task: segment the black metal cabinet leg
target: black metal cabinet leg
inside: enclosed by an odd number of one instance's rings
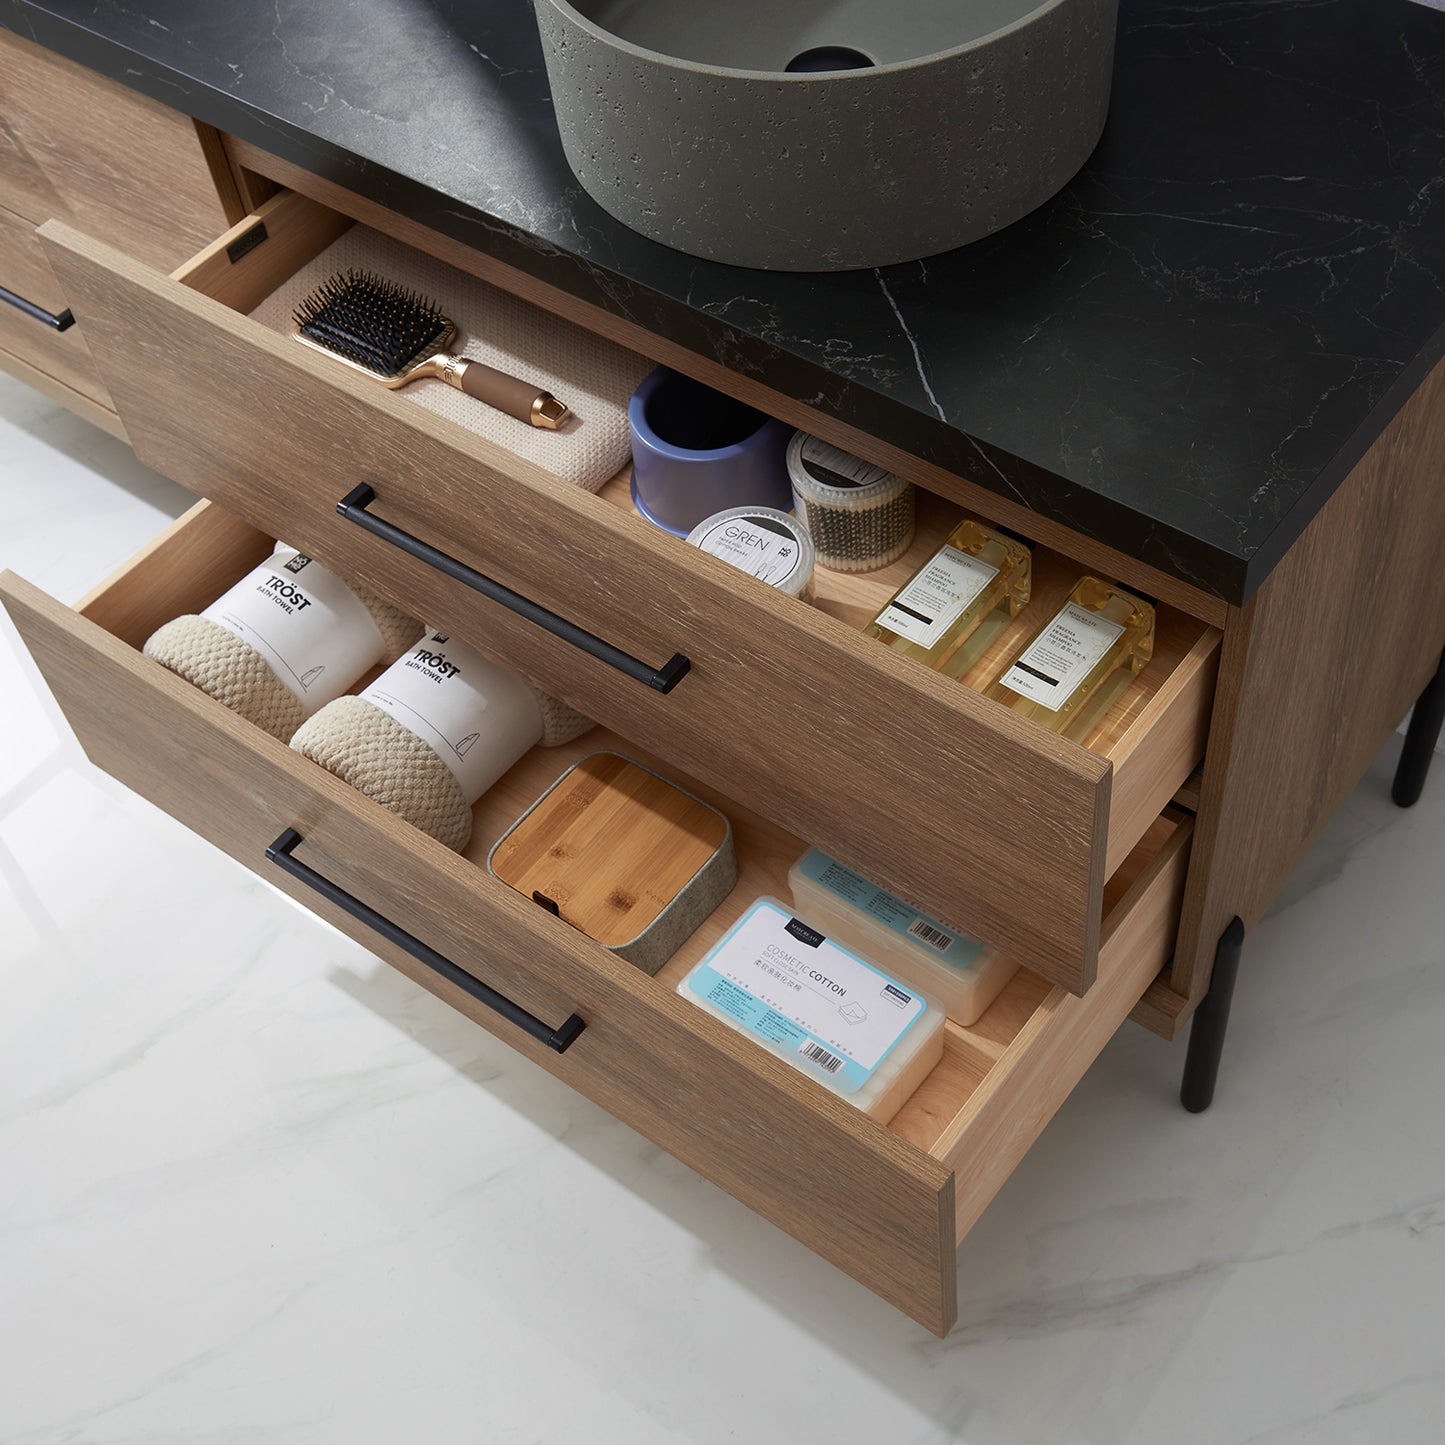
[[[1191,1113],[1201,1113],[1209,1107],[1213,1099],[1245,933],[1242,921],[1236,916],[1222,934],[1217,945],[1210,989],[1196,1011],[1192,1023],[1180,1095],[1182,1106]]]
[[[1413,806],[1421,796],[1445,717],[1445,654],[1442,654],[1441,663],[1416,702],[1397,767],[1392,789],[1392,799],[1401,808]]]

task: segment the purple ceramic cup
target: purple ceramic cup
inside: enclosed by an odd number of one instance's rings
[[[682,539],[707,517],[736,506],[752,505],[790,511],[793,503],[785,453],[794,428],[667,368],[659,366],[642,381],[628,404],[633,456],[632,498],[641,516]]]

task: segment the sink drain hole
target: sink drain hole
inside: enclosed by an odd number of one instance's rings
[[[869,56],[850,47],[842,46],[817,46],[801,52],[788,62],[784,70],[789,73],[806,73],[871,68],[876,64]]]

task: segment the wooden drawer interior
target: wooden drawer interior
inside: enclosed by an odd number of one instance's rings
[[[906,559],[870,577],[819,572],[816,607],[781,596],[656,530],[632,513],[626,468],[594,496],[561,484],[534,466],[242,317],[350,225],[349,219],[289,192],[225,234],[166,282],[78,233],[47,225],[44,234],[66,285],[84,296],[106,373],[139,454],[153,465],[398,602],[521,668],[539,684],[693,777],[722,789],[751,767],[763,769],[760,810],[928,911],[997,944],[1077,993],[1093,983],[1103,914],[1103,887],[1203,755],[1220,634],[1178,607],[1160,606],[1156,655],[1082,748],[863,637],[860,630],[948,530],[954,509],[924,493],[917,541]],[[625,650],[660,662],[681,641],[695,667],[673,695],[660,697],[337,517],[335,504],[359,470],[424,477],[449,526],[438,545],[604,637],[625,618]],[[1083,570],[1062,553],[1035,548],[1036,597],[979,665],[979,677],[1044,620]],[[570,550],[551,598],[504,572],[515,537],[545,537]],[[762,676],[768,705],[739,705],[740,678]],[[407,517],[405,496],[383,517],[423,536],[429,516]],[[210,386],[185,357],[207,356],[227,384]],[[500,534],[478,533],[478,515],[505,515]],[[838,777],[868,778],[870,786],[839,795]],[[730,720],[721,747],[716,724]]]
[[[1080,744],[1113,764],[1115,772],[1105,877],[1119,866],[1165,798],[1171,796],[1202,758],[1220,637],[1217,630],[1177,607],[1160,604],[1154,657]],[[238,310],[249,311],[351,224],[349,219],[291,192],[276,198],[268,208],[267,228],[286,239],[283,247],[256,249],[254,266],[236,266],[228,254],[236,236],[248,233],[245,221],[174,274],[181,282]],[[876,617],[890,598],[937,549],[962,514],[960,508],[919,487],[917,536],[906,555],[886,568],[865,575],[816,569],[814,607],[859,632]],[[1085,569],[1057,550],[1033,543],[1033,598],[959,684],[982,690],[1020,646],[1056,611]],[[645,528],[632,502],[630,463],[599,490],[598,497]],[[1166,791],[1159,783],[1160,771],[1178,777]]]
[[[1156,820],[1108,884],[1099,983],[1082,999],[1022,969],[975,1025],[948,1024],[944,1058],[886,1130],[686,1004],[673,992],[679,980],[758,894],[788,897],[787,870],[806,845],[729,797],[685,776],[601,729],[558,749],[536,748],[476,805],[474,835],[461,860],[472,869],[468,893],[518,906],[517,898],[484,871],[491,844],[575,757],[610,746],[670,775],[727,813],[734,827],[740,879],[732,894],[653,979],[568,931],[579,954],[685,1033],[737,1052],[760,1078],[781,1079],[788,1106],[816,1113],[818,1130],[838,1128],[890,1160],[950,1182],[951,1239],[937,1266],[893,1292],[894,1302],[936,1330],[945,1331],[954,1311],[951,1240],[967,1230],[1167,960],[1177,920],[1191,826],[1186,816],[1167,813]],[[392,846],[435,855],[438,846],[170,675],[136,652],[153,630],[174,616],[201,609],[269,551],[272,540],[212,504],[202,503],[78,605],[79,618],[9,574],[0,583],[0,593],[91,755],[124,781],[154,795],[163,791],[133,758],[151,751],[116,738],[109,714],[96,715],[92,685],[101,669],[121,667],[157,691],[145,706],[159,718],[176,689],[223,733],[249,735],[257,752],[283,761],[299,784],[322,786],[390,835]],[[879,1289],[833,1240],[814,1236],[791,1207],[774,1208],[765,1194],[746,1200],[800,1239]],[[214,801],[181,792],[154,799],[205,835],[219,812]],[[522,905],[536,923],[538,957],[557,922],[540,909]],[[396,963],[380,941],[340,914],[332,920]],[[599,1088],[598,1101],[648,1133],[656,1132]],[[425,977],[419,980],[470,1013],[470,1004]],[[706,1174],[711,1161],[663,1141]],[[257,867],[253,848],[243,859]]]

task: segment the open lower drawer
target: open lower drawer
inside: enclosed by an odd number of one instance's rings
[[[787,895],[786,870],[805,845],[731,798],[673,773],[730,815],[741,873],[736,890],[654,979],[631,968],[486,874],[483,861],[492,842],[577,754],[609,745],[667,769],[606,732],[526,756],[477,806],[473,838],[465,855],[452,853],[140,654],[141,643],[163,621],[205,605],[269,550],[269,539],[213,504],[201,503],[72,612],[9,572],[0,577],[0,595],[90,756],[97,764],[258,872],[932,1330],[944,1334],[956,1316],[955,1246],[1163,965],[1172,947],[1187,856],[1188,821],[1160,816],[1109,881],[1097,984],[1082,998],[1022,970],[975,1026],[949,1028],[942,1061],[886,1129],[693,1007],[674,992],[683,974],[759,892]],[[387,936],[267,861],[266,850],[290,829],[300,836],[293,856],[372,911],[383,928],[404,930],[553,1030],[575,1015],[584,1027],[564,1053],[552,1050]]]
[[[350,224],[307,198],[285,193],[170,279],[53,222],[43,232],[140,457],[174,478],[452,633],[510,661],[545,688],[703,782],[725,789],[746,777],[755,809],[941,918],[1005,948],[1030,967],[1080,993],[1094,981],[1103,911],[1103,886],[1203,755],[1219,642],[1215,628],[1162,606],[1155,658],[1106,716],[1086,749],[1053,734],[861,635],[859,629],[948,530],[946,508],[926,502],[918,545],[901,564],[865,579],[825,576],[818,608],[780,595],[631,515],[621,480],[595,497],[244,316]],[[691,665],[672,690],[663,695],[469,587],[480,573],[655,668],[680,655]],[[997,645],[1000,653],[1045,621],[1082,569],[1038,548],[1035,599]],[[373,514],[456,563],[444,571],[338,514],[338,504],[361,482],[374,488]]]

